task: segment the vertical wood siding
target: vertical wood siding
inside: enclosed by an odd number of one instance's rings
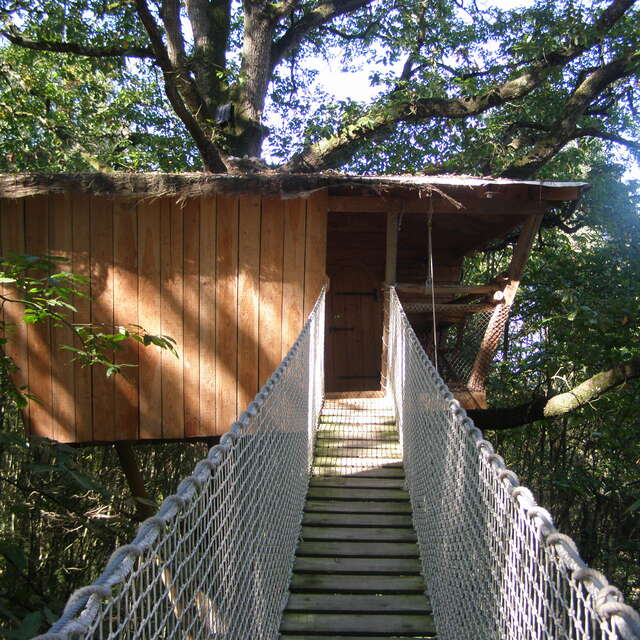
[[[166,351],[131,344],[114,355],[116,362],[135,365],[116,378],[107,378],[102,369],[81,367],[55,345],[72,343],[73,337],[67,329],[46,325],[25,327],[18,304],[5,304],[4,319],[17,324],[6,350],[20,367],[15,379],[19,385],[27,385],[40,402],[30,402],[26,414],[30,432],[65,442],[110,442],[115,440],[168,439],[217,435],[225,432],[279,363],[299,333],[325,279],[327,195],[320,192],[306,199],[284,200],[273,198],[216,196],[177,202],[166,199],[139,202],[75,194],[36,197],[20,200],[0,200],[0,244],[3,255],[21,253],[57,255],[69,259],[62,267],[91,279],[87,297],[76,299],[74,321],[99,323],[109,332],[123,325],[140,325],[151,333],[168,335],[177,341],[178,359]]]

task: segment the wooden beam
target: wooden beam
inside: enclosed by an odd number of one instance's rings
[[[473,390],[484,390],[485,379],[495,351],[502,336],[503,330],[509,316],[509,311],[517,292],[526,261],[530,252],[542,220],[542,215],[536,215],[528,218],[525,222],[521,231],[507,272],[509,280],[504,289],[504,302],[496,308],[489,322],[468,381],[468,387]]]
[[[480,295],[491,294],[500,291],[502,287],[496,284],[478,285],[436,285],[433,287],[435,295],[451,294],[460,295],[470,294],[475,295]],[[397,283],[396,288],[398,293],[417,295],[431,295],[431,288],[422,284],[406,283]]]
[[[402,304],[406,313],[430,313],[434,310],[438,313],[447,313],[462,314],[482,312],[492,312],[495,308],[496,304],[435,304],[419,302],[410,302]]]
[[[434,215],[448,214],[467,215],[481,215],[489,217],[495,215],[532,215],[543,212],[547,207],[547,203],[539,198],[520,200],[466,198],[459,201],[434,197],[433,211]],[[400,206],[404,205],[403,212],[409,214],[428,214],[430,210],[429,198],[394,198],[379,196],[328,196],[328,210],[333,213],[383,213],[393,210],[400,210]]]

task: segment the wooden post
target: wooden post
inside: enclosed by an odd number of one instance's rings
[[[398,226],[400,214],[402,206],[402,202],[394,202],[393,208],[387,212],[386,239],[386,249],[385,282],[383,288],[383,332],[381,364],[381,385],[383,390],[386,390],[387,380],[387,353],[389,310],[390,297],[388,289],[396,283],[397,263],[398,233]]]
[[[528,217],[522,228],[507,272],[508,276],[508,282],[504,289],[504,298],[501,304],[497,305],[491,317],[470,374],[467,384],[469,389],[478,391],[484,389],[486,376],[496,350],[509,315],[510,309],[518,289],[524,267],[542,220],[543,214],[537,214]]]

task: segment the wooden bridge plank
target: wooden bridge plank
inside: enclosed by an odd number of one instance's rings
[[[307,573],[295,573],[292,578],[291,589],[295,592],[314,592],[352,594],[360,593],[367,594],[424,594],[424,582],[421,575],[370,575],[364,580],[362,575]]]
[[[281,630],[285,632],[290,631],[310,631],[314,633],[325,632],[350,634],[354,633],[397,634],[418,633],[423,634],[427,633],[434,634],[435,630],[433,619],[430,615],[408,614],[401,615],[364,613],[360,614],[346,614],[300,613],[285,612],[282,623]]]
[[[355,514],[360,513],[411,513],[410,502],[378,501],[339,501],[317,500],[308,500],[305,506],[305,511],[310,512],[310,511],[351,513]]]
[[[344,430],[346,429],[339,430],[335,429],[317,431],[317,441],[319,445],[328,445],[331,443],[341,441],[348,438],[348,442],[358,446],[365,446],[373,444],[377,446],[375,443],[385,443],[389,442],[394,443],[398,443],[398,433],[387,430]]]
[[[388,489],[400,489],[404,487],[404,482],[403,478],[388,478],[366,477],[334,477],[332,478],[313,478],[310,483],[310,487],[338,487],[361,488],[377,489],[381,488]]]
[[[315,512],[305,512],[302,524],[309,525],[363,527],[373,526],[386,527],[412,526],[411,516],[403,514],[384,514],[374,513],[366,514]]]
[[[296,554],[300,557],[322,557],[327,556],[336,557],[372,557],[371,566],[374,567],[378,558],[419,558],[418,546],[413,542],[345,541],[304,541],[299,546]]]
[[[335,488],[329,487],[312,487],[309,488],[308,495],[308,499],[335,500],[381,500],[404,501],[409,500],[409,495],[404,489],[364,488],[359,488],[339,487]]]
[[[347,468],[354,468],[348,473],[354,473],[358,470],[365,471],[372,468],[379,468],[388,467],[394,463],[398,462],[397,456],[372,456],[368,457],[329,455],[327,456],[316,456],[313,462],[314,466],[323,466]],[[346,473],[340,475],[348,475]]]
[[[374,563],[371,558],[351,557],[297,557],[294,566],[294,572],[323,573],[334,574],[341,573],[369,575],[374,574],[390,574],[395,575],[418,574],[420,570],[419,560],[415,558],[376,558]]]
[[[416,541],[416,535],[411,527],[390,527],[386,528],[376,527],[365,527],[303,526],[301,536],[304,541],[319,540],[365,541],[369,540],[376,541],[412,542]]]
[[[337,477],[348,478],[404,478],[404,470],[401,468],[383,467],[377,462],[368,466],[361,465],[355,466],[342,466],[330,463],[326,464],[320,464],[314,461],[314,465],[312,469],[312,478],[333,478]]]
[[[359,635],[355,636],[350,634],[348,635],[322,634],[304,635],[292,635],[287,633],[280,636],[280,640],[419,640],[429,637],[435,637],[435,633],[428,636],[421,634],[417,636],[413,634],[409,636],[405,635],[400,636],[396,634],[380,636],[378,635],[374,636],[370,635],[365,636]]]
[[[327,456],[366,457],[390,457],[400,459],[402,454],[400,445],[396,442],[372,442],[368,440],[361,440],[357,441],[333,440],[329,441],[321,440],[317,442],[316,456]]]
[[[421,594],[353,594],[347,595],[339,594],[293,593],[290,597],[286,607],[287,611],[316,612],[323,611],[328,613],[337,612],[361,612],[384,613],[418,613],[427,614],[431,613],[431,607],[426,597]]]

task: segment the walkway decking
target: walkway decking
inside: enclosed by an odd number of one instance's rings
[[[401,450],[392,409],[384,398],[326,400],[321,415],[312,476],[305,510],[301,540],[297,552],[290,596],[281,626],[282,640],[365,640],[434,638],[435,631],[420,569],[415,533],[412,526],[409,498],[403,487],[404,475]]]

